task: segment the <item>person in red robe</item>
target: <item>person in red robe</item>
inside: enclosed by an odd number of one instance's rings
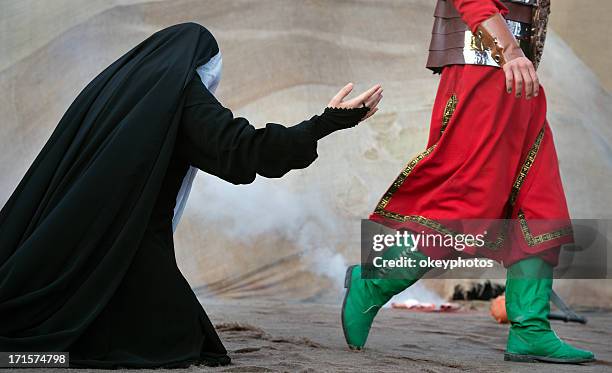
[[[396,230],[456,237],[460,235],[486,233],[480,245],[472,244],[459,251],[440,244],[407,248],[395,246],[384,252],[383,259],[411,258],[416,264],[422,259],[444,259],[466,254],[491,258],[501,262],[508,270],[506,286],[506,307],[511,325],[504,359],[513,361],[579,363],[595,360],[593,353],[575,348],[559,339],[551,329],[548,319],[553,267],[557,264],[561,245],[574,242],[551,129],[546,118],[546,96],[536,73],[544,42],[546,21],[550,6],[549,0],[438,0],[427,68],[442,74],[433,110],[428,143],[426,149],[409,162],[378,203],[370,219]],[[379,277],[366,278],[362,266],[349,266],[345,281],[346,292],[342,310],[342,324],[347,344],[354,349],[361,349],[365,344],[372,323],[379,309],[392,297],[412,285],[427,272],[428,268],[417,266],[410,268],[381,269]]]

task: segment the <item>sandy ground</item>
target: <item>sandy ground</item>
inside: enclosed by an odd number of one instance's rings
[[[196,366],[180,370],[155,370],[155,372],[199,372],[203,371],[226,372],[414,372],[612,372],[612,312],[593,311],[581,313],[589,319],[588,325],[569,324],[554,322],[553,326],[561,337],[573,344],[594,350],[599,362],[581,366],[513,363],[503,362],[507,326],[496,324],[484,310],[473,310],[450,314],[415,313],[383,308],[374,326],[366,350],[354,353],[346,348],[339,323],[339,306],[310,303],[289,303],[278,301],[232,301],[204,300],[205,307],[234,361],[231,366],[212,368]],[[69,370],[55,369],[56,373]],[[24,373],[31,370],[19,370]]]

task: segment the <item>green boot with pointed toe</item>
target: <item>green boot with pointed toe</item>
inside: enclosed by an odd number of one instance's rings
[[[428,271],[422,268],[397,268],[393,269],[394,274],[389,274],[389,278],[362,279],[363,266],[355,265],[347,269],[345,280],[345,294],[341,314],[341,318],[345,339],[350,348],[356,350],[362,349],[366,342],[372,323],[379,310],[394,296],[412,285]],[[417,251],[412,251],[397,247],[392,247],[385,252],[383,259],[396,259],[401,257],[412,258],[418,263],[421,259],[427,260],[427,256]]]
[[[506,311],[511,325],[508,337],[507,347],[504,358],[507,361],[530,362],[565,363],[583,363],[596,360],[592,352],[576,348],[562,341],[551,328],[548,318],[550,310],[550,296],[552,289],[552,266],[536,256],[516,263],[508,268],[506,287]]]

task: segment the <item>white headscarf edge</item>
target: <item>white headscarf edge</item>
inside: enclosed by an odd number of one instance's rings
[[[220,81],[222,68],[222,57],[220,51],[205,64],[197,68],[196,70],[206,88],[214,95]],[[172,224],[173,232],[175,231],[182,216],[198,169],[192,166],[191,165],[183,179],[182,184],[177,195]]]

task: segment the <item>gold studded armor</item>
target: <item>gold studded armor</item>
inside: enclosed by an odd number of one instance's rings
[[[439,73],[444,66],[456,64],[470,64],[494,66],[500,66],[492,57],[490,51],[475,37],[461,18],[459,13],[454,6],[452,0],[438,0],[434,15],[435,19],[427,64],[427,68]],[[517,40],[526,57],[531,60],[536,68],[541,60],[544,47],[548,19],[550,12],[550,0],[501,0],[509,10],[509,14],[505,18],[511,32]]]
[[[540,64],[543,53],[547,32],[547,26],[551,8],[550,0],[538,0],[537,5],[534,9],[531,36],[531,54],[530,58],[536,69]]]

